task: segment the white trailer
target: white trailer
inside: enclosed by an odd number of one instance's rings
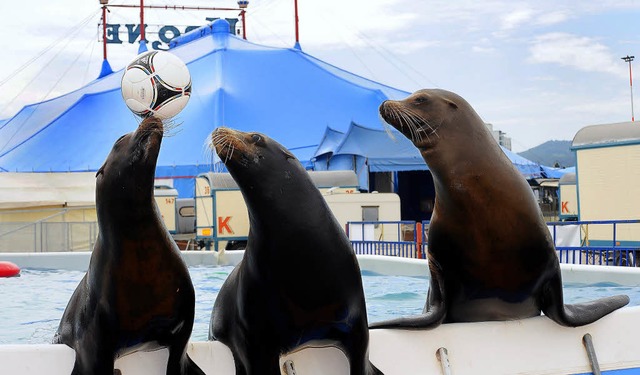
[[[156,183],[154,190],[154,198],[165,225],[171,234],[177,234],[176,202],[178,197],[178,191],[168,184],[160,184]]]
[[[213,248],[217,251],[221,248],[229,250],[243,249],[246,244],[249,228],[249,221],[247,209],[239,188],[229,173],[217,173],[209,172],[197,176],[195,186],[196,240],[207,249]],[[391,193],[360,193],[357,187],[357,177],[353,171],[310,171],[309,175],[325,198],[329,206],[344,229],[348,221],[400,220],[400,201],[398,195]]]
[[[559,219],[563,221],[576,221],[578,218],[578,203],[577,194],[576,177],[575,173],[567,173],[560,178],[558,183],[559,205]]]
[[[640,199],[638,199],[638,187],[640,183],[640,169],[638,165],[640,158],[640,127],[634,122],[619,123],[587,126],[576,133],[572,143],[572,148],[576,153],[577,203],[578,217],[580,221],[615,221],[640,219]],[[615,225],[606,223],[589,225],[588,235],[584,240],[588,246],[611,246],[634,247],[640,246],[640,222]]]

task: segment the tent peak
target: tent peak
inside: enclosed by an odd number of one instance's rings
[[[216,19],[212,24],[212,33],[215,34],[224,33],[228,34],[230,29],[230,25],[228,21],[224,19],[220,18],[221,19]]]
[[[143,38],[140,42],[139,48],[138,50],[138,54],[140,54],[148,51],[148,48],[145,40]]]
[[[101,70],[99,74],[98,78],[102,78],[112,73],[113,73],[113,71],[107,59],[104,59],[102,64],[101,66]]]

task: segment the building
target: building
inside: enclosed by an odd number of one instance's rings
[[[488,127],[492,134],[494,138],[500,145],[509,150],[512,150],[511,142],[511,138],[506,135],[506,133],[500,130],[495,130],[493,129],[493,125],[490,123],[486,123],[487,128]]]

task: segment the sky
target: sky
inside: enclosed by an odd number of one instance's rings
[[[298,0],[300,46],[306,53],[370,79],[410,92],[423,88],[440,88],[458,93],[472,105],[484,121],[511,137],[513,151],[521,152],[550,140],[572,140],[577,131],[588,125],[630,121],[632,114],[629,66],[621,57],[632,55],[639,57],[630,64],[634,73],[640,73],[640,1],[593,1],[429,0],[417,1],[395,0]],[[0,119],[10,117],[25,105],[53,98],[78,88],[98,77],[103,58],[99,28],[101,9],[98,0],[27,0],[0,4],[0,47],[3,52],[0,62]],[[251,0],[247,12],[247,39],[255,43],[288,48],[295,44],[294,0]],[[150,31],[157,30],[159,25],[174,25],[182,32],[186,26],[204,26],[207,17],[236,18],[239,11],[188,10],[184,11],[148,9],[144,15]],[[137,55],[138,44],[128,44],[126,34],[120,34],[125,43],[108,45],[108,59],[114,71],[121,69]],[[146,0],[145,5],[170,5],[238,8],[234,0]],[[139,24],[139,9],[111,7],[106,20],[111,24]],[[109,0],[110,4],[138,5],[138,0]],[[640,101],[635,98],[635,117],[640,119]],[[149,34],[148,40],[157,40],[156,34]]]

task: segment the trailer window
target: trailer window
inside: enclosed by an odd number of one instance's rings
[[[365,221],[379,221],[379,206],[362,206],[362,220]]]
[[[182,217],[195,217],[195,210],[194,206],[184,206],[179,209],[179,215]]]

